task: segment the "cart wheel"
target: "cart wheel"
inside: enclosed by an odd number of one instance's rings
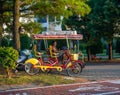
[[[82,67],[79,63],[75,62],[74,62],[71,64],[73,65],[67,68],[67,73],[68,75],[73,77],[74,75],[75,77],[79,76],[79,75],[82,71]]]
[[[25,72],[30,75],[34,75],[38,73],[39,73],[39,68],[34,68],[32,63],[28,62],[30,63],[26,63],[25,66]]]

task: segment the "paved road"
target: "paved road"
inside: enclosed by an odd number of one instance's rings
[[[86,66],[83,71],[81,75],[80,76],[80,77],[85,78],[86,78],[92,81],[93,80],[94,81],[95,80],[99,80],[114,79],[120,79],[120,64],[118,63],[113,63],[107,64],[103,63],[99,64],[101,63],[97,64],[86,64]]]
[[[81,83],[75,84],[64,85],[52,86],[40,87],[30,88],[20,89],[8,90],[4,91],[0,91],[0,95],[120,95],[120,78],[119,80],[103,81],[95,82],[87,83],[79,84]]]

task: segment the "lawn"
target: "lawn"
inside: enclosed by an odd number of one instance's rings
[[[2,73],[1,75],[0,73],[0,85],[17,85],[15,84],[19,85],[23,85],[32,84],[40,86],[56,85],[63,84],[69,84],[79,82],[77,83],[87,82],[88,80],[81,78],[74,78],[59,74],[55,74],[51,73],[52,74],[40,73],[36,75],[32,76],[31,76],[27,74],[23,71],[21,71],[16,74],[11,75],[14,76],[10,79],[6,78],[5,76],[6,75]]]

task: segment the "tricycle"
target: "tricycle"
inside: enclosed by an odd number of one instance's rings
[[[73,54],[70,49],[69,40],[76,40],[74,41],[80,40],[82,39],[82,35],[79,34],[75,35],[51,35],[39,34],[35,34],[34,36],[33,34],[33,39],[36,40],[44,40],[45,44],[46,44],[46,41],[51,39],[53,40],[62,39],[60,40],[66,39],[67,44],[67,48],[65,49],[60,50],[61,53],[62,51],[62,58],[60,61],[57,55],[53,56],[53,53],[51,45],[45,49],[47,50],[45,51],[47,56],[45,60],[44,59],[43,54],[44,56],[44,53],[38,52],[36,52],[36,46],[34,49],[35,54],[36,58],[32,58],[28,59],[25,63],[25,69],[26,73],[30,75],[34,75],[38,73],[41,69],[42,72],[49,72],[53,70],[59,71],[60,72],[64,70],[66,71],[69,76],[78,76],[82,71],[84,67],[84,63],[83,60],[79,60],[79,56],[82,54],[83,56],[82,52],[79,52],[79,49],[77,53]],[[79,48],[79,43],[78,45],[78,50]],[[76,49],[76,44],[75,47],[74,49]],[[82,55],[82,59],[84,59],[83,57]],[[44,45],[46,46],[48,45]]]

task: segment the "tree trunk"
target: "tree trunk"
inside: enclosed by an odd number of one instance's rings
[[[9,69],[6,69],[7,78],[11,78],[11,73]]]
[[[109,53],[109,60],[112,60],[113,58],[112,46],[112,42],[111,40],[108,44],[109,49],[108,47],[109,51],[108,49]]]
[[[2,20],[0,19],[0,46],[1,46],[1,42],[2,42],[2,29],[3,27],[2,27]],[[0,17],[1,18],[1,17]]]
[[[20,11],[19,13],[20,5],[20,1],[18,0],[13,0],[13,36],[14,44],[14,48],[19,51],[20,51],[20,40],[19,27],[19,21]]]
[[[2,39],[2,35],[3,23],[3,18],[2,20],[3,16],[2,18],[3,13],[2,8],[2,1],[0,1],[0,47],[1,45]]]
[[[89,46],[87,46],[87,53],[88,61],[91,61],[91,51]]]

